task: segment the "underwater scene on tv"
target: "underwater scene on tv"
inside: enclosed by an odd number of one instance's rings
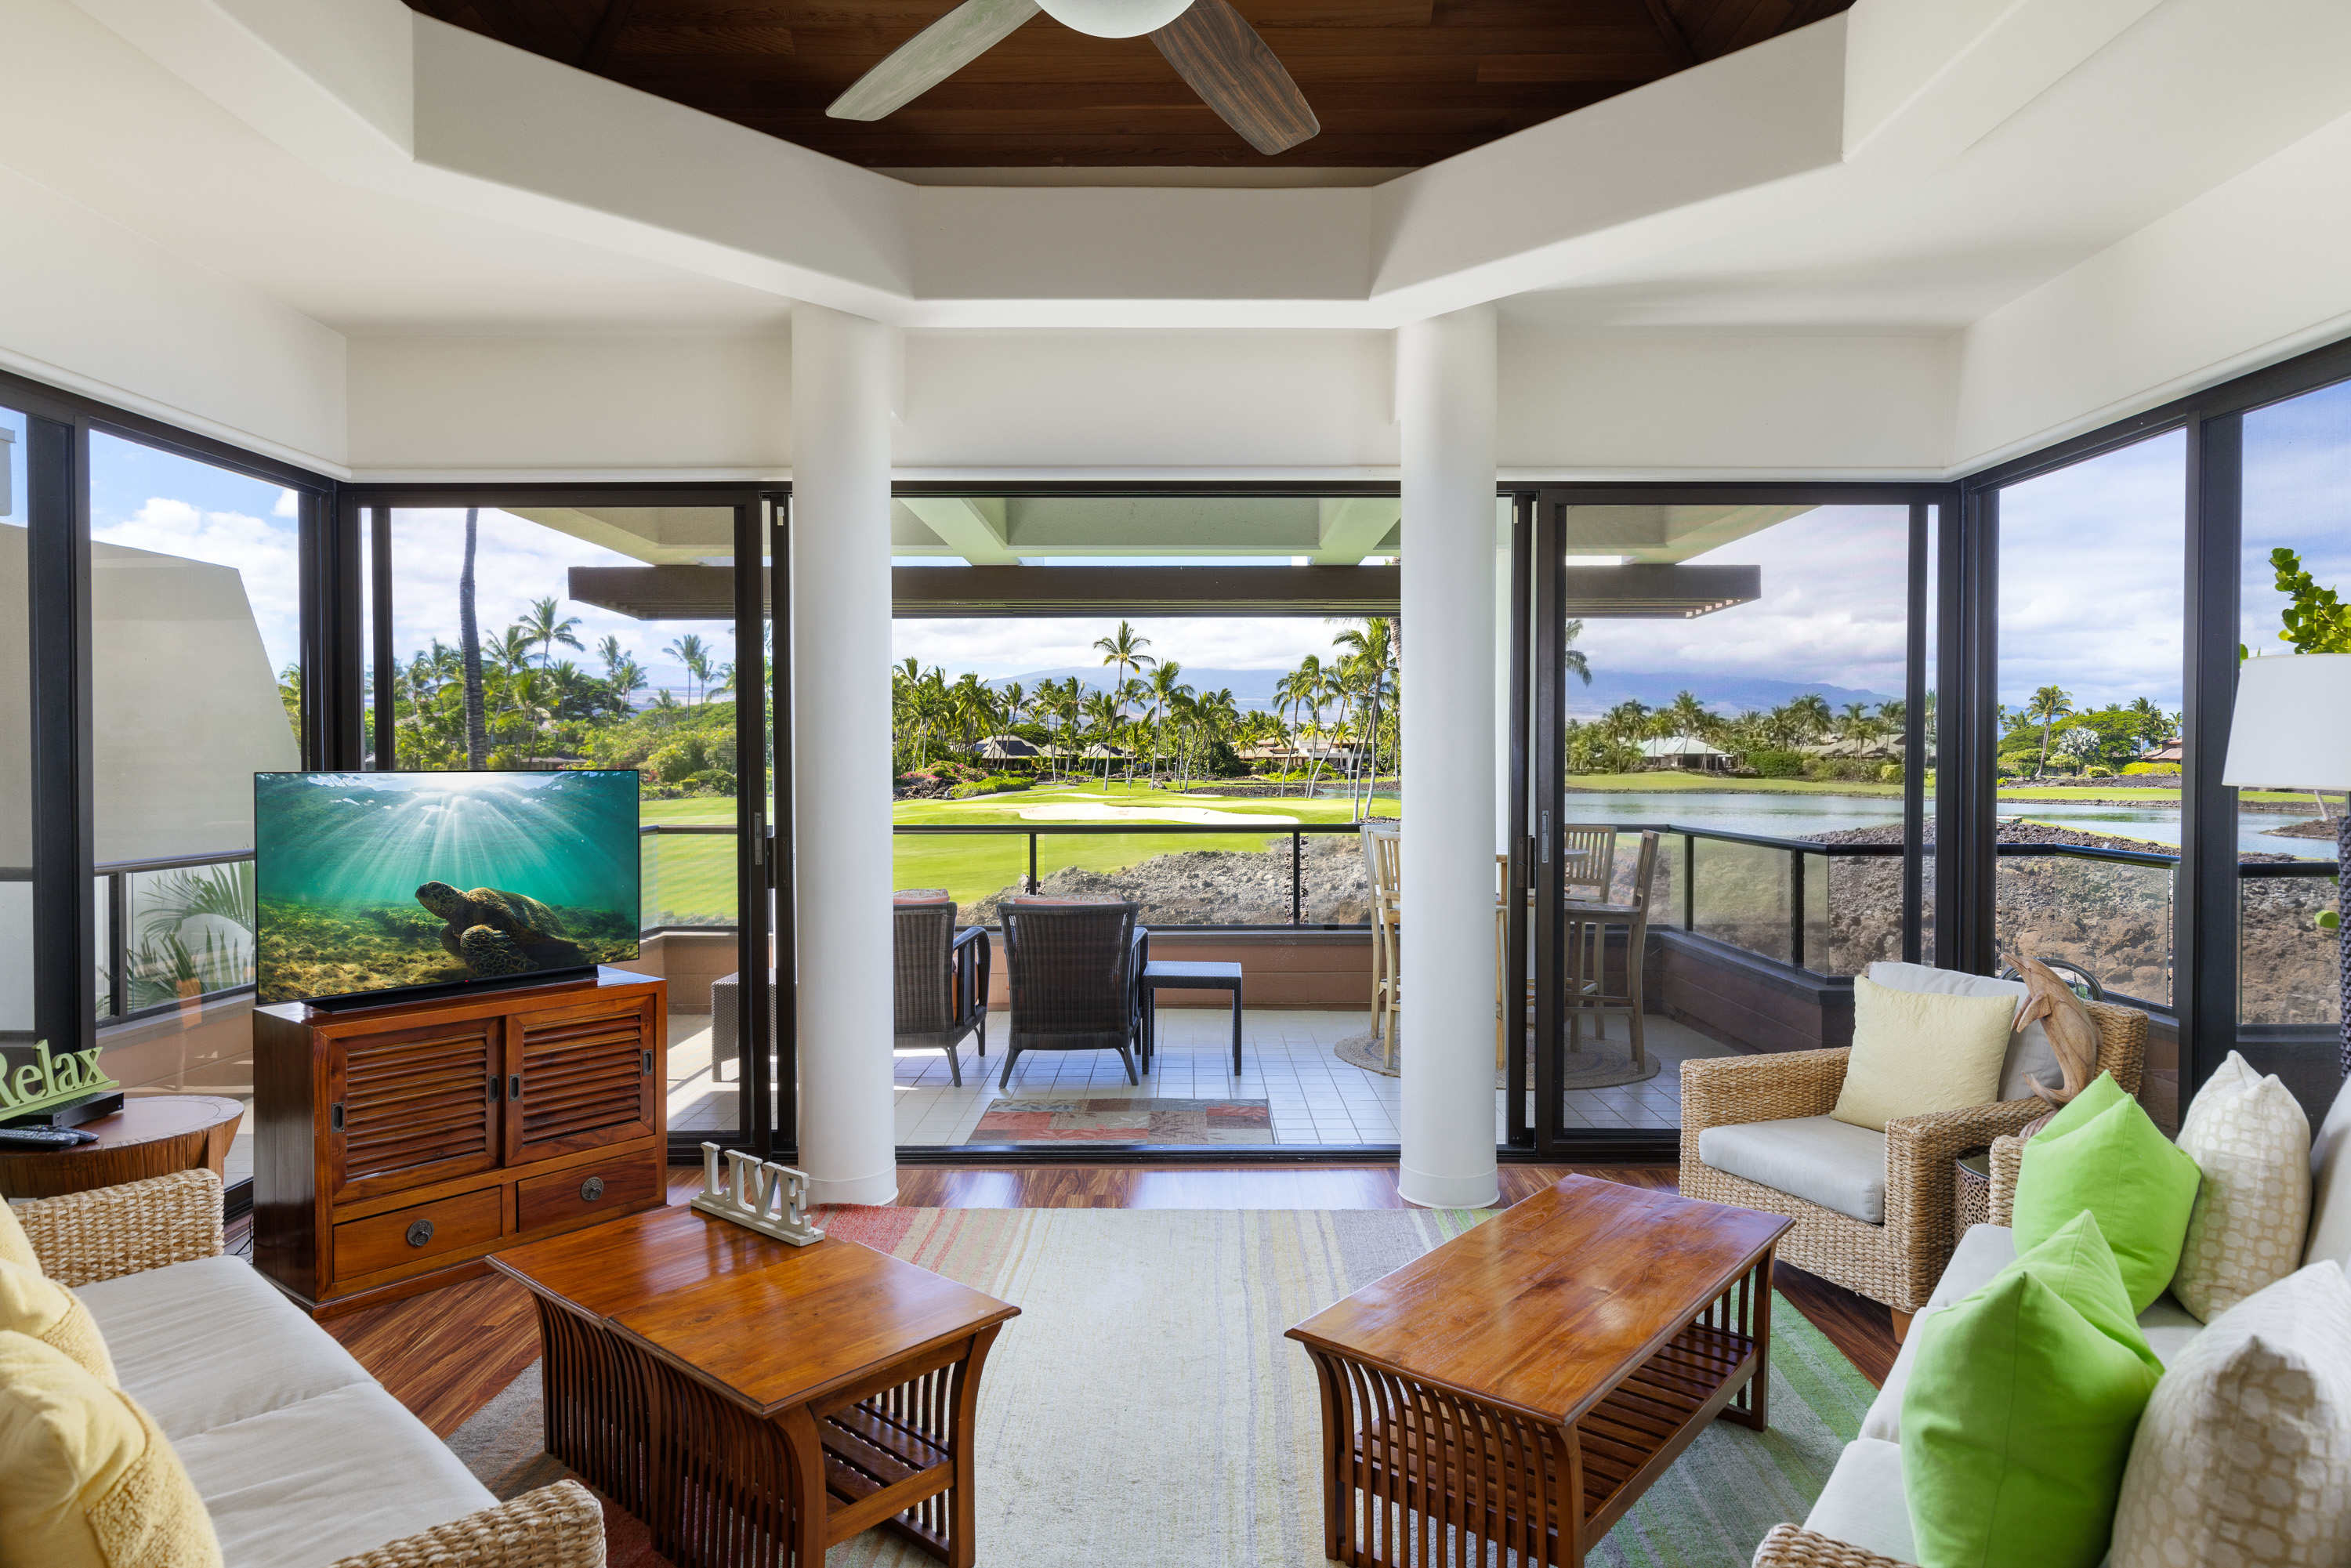
[[[634,958],[639,940],[638,776],[631,771],[265,774],[256,775],[257,998],[263,1004],[510,977]]]

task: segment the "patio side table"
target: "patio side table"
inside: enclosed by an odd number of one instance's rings
[[[1242,1069],[1242,965],[1233,962],[1148,961],[1141,976],[1144,1012],[1143,1066],[1147,1072],[1155,1055],[1156,991],[1160,988],[1197,989],[1222,989],[1229,992],[1233,1068],[1237,1076]]]

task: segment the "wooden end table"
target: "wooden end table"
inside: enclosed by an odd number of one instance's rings
[[[489,1262],[534,1293],[543,1338],[547,1451],[650,1526],[654,1549],[681,1568],[820,1568],[826,1548],[879,1524],[955,1568],[975,1562],[972,1427],[982,1364],[1001,1324],[1020,1309],[845,1239],[796,1248],[678,1205],[495,1254]]]
[[[14,1198],[43,1198],[105,1187],[202,1167],[225,1176],[225,1161],[246,1106],[236,1099],[208,1095],[130,1095],[120,1112],[82,1124],[78,1129],[97,1135],[99,1142],[65,1150],[15,1150],[0,1153],[0,1196]]]
[[[1524,1565],[1583,1564],[1586,1553],[1716,1416],[1764,1429],[1773,1249],[1789,1218],[1572,1176],[1287,1331],[1312,1354],[1322,1394],[1326,1554],[1343,1563],[1416,1568],[1450,1553],[1453,1562],[1486,1562],[1489,1542]]]

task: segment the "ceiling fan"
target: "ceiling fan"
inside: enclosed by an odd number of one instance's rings
[[[1273,156],[1318,134],[1321,126],[1291,78],[1267,44],[1227,0],[965,0],[867,72],[827,109],[829,117],[862,120],[880,120],[949,77],[1043,10],[1064,26],[1095,37],[1148,36],[1175,69],[1214,111],[1260,152]]]

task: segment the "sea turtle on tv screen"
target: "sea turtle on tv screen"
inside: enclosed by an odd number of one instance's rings
[[[462,892],[437,880],[418,887],[415,895],[421,906],[445,922],[439,935],[443,946],[478,976],[496,976],[580,966],[588,960],[581,948],[563,938],[560,921],[546,905],[524,894],[486,887]]]

